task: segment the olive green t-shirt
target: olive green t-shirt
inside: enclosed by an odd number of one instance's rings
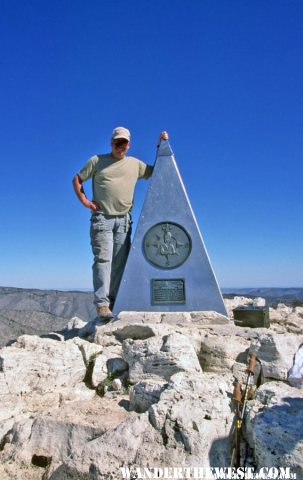
[[[137,180],[141,178],[147,179],[151,176],[153,167],[133,157],[126,156],[122,159],[116,159],[110,154],[92,156],[78,173],[82,181],[92,178],[93,184],[93,200],[101,206],[101,212],[110,215],[124,215],[131,209],[133,202],[134,190]]]

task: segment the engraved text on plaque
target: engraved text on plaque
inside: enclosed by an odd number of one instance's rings
[[[151,279],[152,297],[152,304],[156,305],[159,304],[185,304],[185,283],[184,279]]]

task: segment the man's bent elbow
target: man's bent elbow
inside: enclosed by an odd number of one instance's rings
[[[72,180],[72,184],[75,186],[78,185],[82,185],[82,181],[78,174],[75,174]]]

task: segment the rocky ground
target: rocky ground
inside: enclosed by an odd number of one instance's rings
[[[270,309],[271,328],[254,329],[235,326],[232,319],[232,308],[246,304],[263,305],[264,300],[236,297],[225,301],[231,318],[212,312],[174,313],[121,313],[117,321],[107,325],[92,321],[87,323],[74,317],[63,330],[42,337],[23,335],[13,344],[0,350],[0,478],[21,480],[122,479],[120,467],[179,467],[186,466],[215,467],[230,466],[232,452],[235,414],[232,398],[235,378],[244,386],[247,378],[247,361],[249,353],[255,353],[257,360],[254,381],[254,399],[248,401],[241,443],[241,465],[257,467],[289,466],[299,479],[303,477],[303,409],[302,368],[293,369],[295,355],[300,363],[300,348],[303,343],[303,308],[281,305]]]

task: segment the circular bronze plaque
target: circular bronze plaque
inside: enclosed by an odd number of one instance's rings
[[[184,263],[188,257],[191,251],[191,241],[190,237],[183,227],[177,224],[169,222],[164,222],[155,225],[149,229],[144,238],[143,243],[143,249],[145,256],[149,262],[158,267],[165,269],[172,269],[177,267]]]

